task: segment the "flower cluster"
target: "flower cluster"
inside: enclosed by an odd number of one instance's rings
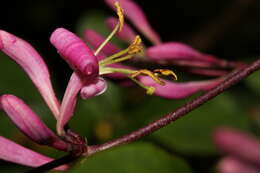
[[[113,29],[112,33],[105,39],[93,30],[86,30],[84,37],[86,41],[92,45],[95,50],[88,47],[85,42],[73,33],[63,28],[59,28],[54,31],[50,37],[50,41],[64,60],[69,64],[73,71],[65,92],[64,96],[61,102],[56,98],[50,79],[48,68],[39,53],[28,43],[20,38],[0,29],[0,50],[6,54],[13,60],[20,65],[33,82],[57,121],[57,134],[51,131],[31,109],[31,108],[20,99],[13,95],[8,94],[0,96],[0,110],[4,111],[14,124],[27,136],[33,141],[42,145],[46,145],[59,150],[76,154],[87,153],[87,144],[84,139],[75,133],[65,128],[74,113],[75,108],[79,92],[82,99],[86,99],[94,97],[103,93],[107,89],[107,84],[103,77],[107,77],[111,79],[115,79],[121,84],[126,85],[126,82],[135,83],[145,89],[148,94],[154,94],[165,98],[176,99],[184,98],[196,92],[209,90],[223,81],[222,77],[216,79],[204,81],[196,81],[179,83],[160,78],[167,75],[177,81],[177,76],[173,71],[166,69],[156,69],[152,70],[144,69],[137,69],[120,63],[127,60],[134,60],[139,62],[190,66],[190,72],[205,75],[216,76],[220,76],[226,73],[227,69],[238,68],[238,64],[219,59],[213,56],[201,53],[184,44],[175,42],[163,43],[158,35],[151,27],[139,6],[130,0],[106,0],[107,4],[117,11],[118,18],[108,18],[107,23],[109,27]],[[0,136],[0,158],[4,160],[32,167],[37,167],[51,161],[52,159],[35,152]],[[124,14],[142,34],[148,38],[154,46],[147,48],[142,42],[140,37],[126,24],[124,24]],[[108,41],[116,34],[124,41],[130,44],[130,46],[122,50]],[[55,169],[59,170],[64,170],[69,167],[65,165]],[[213,68],[222,68],[217,70]]]

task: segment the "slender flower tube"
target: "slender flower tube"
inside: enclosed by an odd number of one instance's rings
[[[233,129],[221,128],[216,131],[213,137],[215,143],[217,147],[217,148],[226,153],[237,158],[241,159],[256,165],[260,166],[260,141],[257,139],[244,133],[238,131]]]
[[[144,14],[142,10],[135,2],[131,0],[105,0],[105,1],[109,6],[115,10],[114,3],[117,1],[119,2],[124,10],[125,15],[148,39],[155,44],[160,44],[161,42],[160,38],[158,35],[150,25],[145,14]]]
[[[9,33],[2,30],[0,30],[0,50],[2,51],[9,56],[18,64],[19,64],[28,75],[31,79],[41,94],[47,104],[53,113],[56,119],[58,118],[60,105],[54,93],[50,79],[50,76],[47,67],[42,58],[38,53],[30,44],[23,40]]]
[[[89,78],[89,80],[95,79],[98,75],[98,61],[96,57],[93,53],[81,39],[71,32],[63,28],[57,28],[52,34],[50,38],[51,43],[56,47],[59,53],[70,66],[77,72],[82,74],[85,78]]]
[[[191,95],[200,91],[206,91],[211,89],[220,84],[224,79],[218,79],[203,81],[182,82],[178,83],[165,80],[163,80],[165,83],[165,85],[160,85],[149,78],[145,76],[140,76],[139,79],[142,83],[148,86],[151,86],[155,88],[155,90],[154,94],[161,97],[171,99],[179,99],[187,97]]]
[[[182,61],[193,62],[197,62],[199,66],[206,67],[223,66],[226,64],[226,61],[215,58],[212,56],[198,52],[198,51],[185,44],[174,42],[170,42],[168,43],[164,43],[160,45],[154,46],[147,49],[146,54],[150,59],[159,62],[161,61],[174,63],[174,62],[178,63],[178,60]],[[193,64],[193,66],[195,65],[197,64]]]
[[[51,161],[53,161],[54,160],[50,158],[33,151],[11,141],[1,136],[0,137],[0,159],[11,162],[27,166],[32,167],[37,167],[47,163]],[[69,168],[67,167],[69,166],[60,166],[56,168],[55,169],[55,170],[64,171]]]
[[[60,150],[67,151],[68,147],[67,144],[57,137],[40,119],[23,101],[16,97],[12,95],[4,95],[0,97],[0,108],[1,108],[6,112],[8,116],[12,121],[20,130],[22,132],[36,143],[44,145],[48,145],[55,148]]]
[[[84,80],[83,82],[77,73],[73,73],[70,79],[65,92],[62,102],[61,106],[60,117],[57,121],[57,125],[56,128],[59,135],[64,135],[65,133],[63,129],[66,124],[70,119],[73,115],[75,107],[77,100],[77,95],[78,93],[84,85]]]
[[[227,157],[221,160],[217,166],[218,173],[259,173],[260,171],[260,169],[256,166],[246,162],[242,161],[237,158],[230,156]]]

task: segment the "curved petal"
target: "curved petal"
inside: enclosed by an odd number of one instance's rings
[[[51,161],[53,161],[54,160],[50,158],[33,151],[24,147],[20,145],[15,143],[12,141],[1,136],[0,137],[0,159],[11,162],[27,166],[32,167],[38,167]],[[68,166],[61,166],[54,169],[62,171],[68,169]]]
[[[60,113],[60,116],[57,122],[57,127],[56,127],[58,134],[62,135],[64,132],[64,127],[71,118],[73,115],[75,107],[77,100],[77,95],[81,89],[84,85],[84,82],[77,73],[74,72],[71,77],[68,84],[62,101]]]
[[[36,86],[43,97],[45,101],[57,119],[57,118],[59,114],[59,103],[54,93],[50,79],[50,76],[47,67],[42,58],[38,53],[30,44],[19,38],[13,35],[2,30],[0,30],[0,42],[2,43],[2,47],[0,46],[1,51],[2,51],[9,56],[18,64],[19,64],[28,75],[33,82]]]
[[[71,68],[85,76],[85,78],[89,78],[90,80],[96,78],[98,75],[99,70],[98,61],[96,57],[93,53],[91,49],[87,47],[87,46],[81,39],[71,32],[63,28],[57,28],[52,34],[50,38],[51,43],[55,46],[59,53],[64,59],[71,67]]]
[[[94,49],[96,49],[102,44],[105,39],[105,38],[95,31],[90,29],[89,29],[84,32],[84,39],[93,46]],[[120,51],[120,49],[111,43],[109,42],[102,48],[101,52],[105,54],[106,55],[111,55],[116,53]]]
[[[123,9],[124,11],[125,16],[144,34],[152,43],[156,44],[160,44],[161,42],[160,38],[156,32],[153,29],[149,23],[146,16],[142,10],[134,1],[130,0],[105,0],[105,1],[111,8],[115,10],[114,3],[118,1]]]
[[[136,33],[128,24],[124,23],[122,30],[119,32],[117,32],[117,35],[119,38],[127,43],[131,44],[135,38],[137,34]],[[114,17],[110,17],[106,20],[106,24],[112,31],[115,28],[118,22],[118,19]]]
[[[174,62],[178,63],[178,61],[183,61],[187,63],[185,64],[189,64],[189,62],[192,66],[196,65],[195,66],[197,65],[193,63],[199,62],[200,64],[204,64],[204,66],[208,67],[216,65],[225,65],[226,61],[218,59],[212,56],[206,54],[200,53],[200,52],[185,44],[176,42],[167,42],[169,43],[164,43],[160,45],[154,46],[147,49],[146,54],[149,58],[149,59],[160,62],[166,61],[175,63]]]
[[[216,145],[220,150],[238,158],[249,161],[259,166],[260,166],[260,141],[252,136],[250,136],[247,134],[238,131],[233,129],[221,128],[216,131],[214,135],[214,141]]]
[[[44,145],[48,145],[52,147],[56,148],[60,150],[67,151],[68,147],[67,144],[57,137],[41,120],[22,100],[12,95],[4,95],[0,97],[0,107],[6,112],[8,116],[17,127],[27,136],[37,143]]]
[[[166,80],[164,80],[165,84],[163,86],[155,82],[154,81],[154,80],[149,77],[145,76],[140,76],[139,79],[142,83],[148,86],[151,86],[155,88],[155,95],[170,99],[179,99],[187,97],[191,95],[200,91],[206,91],[211,89],[218,85],[224,79],[219,79],[203,81],[189,82],[183,82],[179,83],[173,82]]]
[[[100,95],[105,92],[107,88],[107,84],[105,80],[103,78],[99,77],[97,80],[90,84],[85,86],[82,88],[80,93],[81,97],[81,98],[86,99],[92,98],[92,97]]]
[[[258,173],[260,172],[260,168],[257,167],[257,166],[249,164],[249,163],[242,161],[234,157],[230,156],[225,158],[220,161],[217,167],[218,172],[221,173]]]

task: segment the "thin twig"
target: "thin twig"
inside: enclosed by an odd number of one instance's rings
[[[260,59],[259,59],[255,61],[255,62],[248,66],[238,71],[233,72],[228,75],[225,81],[216,87],[202,95],[190,102],[177,109],[177,110],[166,115],[160,119],[153,122],[144,127],[137,130],[131,133],[116,139],[100,145],[97,145],[89,146],[88,151],[90,156],[91,155],[97,152],[101,151],[120,145],[128,143],[135,141],[144,136],[148,135],[157,130],[161,128],[166,126],[172,122],[180,118],[193,110],[197,108],[211,99],[220,94],[252,73],[257,70],[260,69]]]

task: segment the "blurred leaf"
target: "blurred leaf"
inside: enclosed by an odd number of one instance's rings
[[[249,77],[245,79],[245,81],[248,87],[249,87],[257,94],[258,94],[259,97],[260,95],[260,79],[259,81],[260,77],[260,70],[256,71],[258,72],[255,72],[249,76]]]
[[[201,107],[193,111],[187,115],[180,119],[174,122],[170,125],[154,133],[154,137],[160,142],[174,150],[177,151],[188,154],[206,155],[215,153],[215,148],[211,141],[211,135],[214,129],[220,126],[229,126],[239,128],[243,130],[249,130],[249,120],[243,109],[237,105],[235,101],[230,94],[225,93],[208,102]]]
[[[95,30],[95,31],[105,35],[109,34],[109,31],[107,27],[106,27],[104,22],[107,16],[103,11],[97,10],[92,10],[94,11],[89,11],[82,15],[78,22],[77,27],[77,31],[80,35],[84,35],[83,34],[86,29],[91,29]]]
[[[20,98],[24,98],[30,102],[35,104],[35,101],[41,101],[41,98],[36,88],[32,82],[26,74],[19,65],[18,65],[5,55],[4,56],[1,52],[0,57],[0,62],[1,66],[0,71],[1,82],[0,83],[0,94],[6,94],[4,93],[13,94]]]
[[[137,143],[133,144],[130,144],[116,148],[111,150],[105,151],[86,159],[69,172],[75,172],[101,173],[105,172],[108,173],[156,173],[160,172],[167,173],[188,173],[192,172],[186,163],[181,159],[175,156],[171,155],[152,145],[147,143]]]
[[[109,82],[107,91],[101,95],[97,97],[85,100],[79,99],[79,102],[76,109],[75,115],[70,122],[71,127],[77,131],[85,135],[89,138],[93,133],[97,124],[102,121],[106,120],[111,121],[115,118],[119,116],[121,116],[121,109],[123,102],[121,102],[122,97],[121,96],[122,92],[122,88],[119,87],[114,84]]]

